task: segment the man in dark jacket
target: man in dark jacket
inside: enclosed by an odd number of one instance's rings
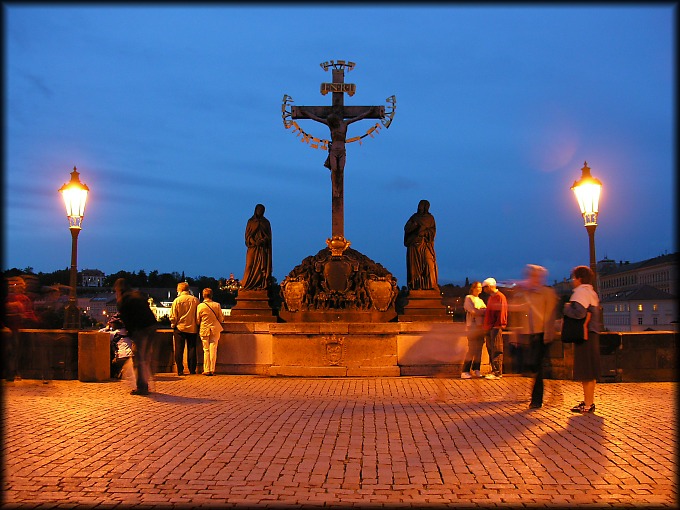
[[[150,366],[153,344],[152,339],[158,323],[146,300],[139,291],[133,290],[125,279],[121,278],[114,283],[117,300],[117,307],[121,318],[133,342],[133,366],[136,378],[136,388],[130,392],[134,395],[149,395]]]

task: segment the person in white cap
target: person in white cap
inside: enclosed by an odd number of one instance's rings
[[[492,372],[485,377],[488,379],[497,379],[502,377],[503,359],[503,340],[502,331],[507,327],[508,311],[507,297],[497,289],[497,283],[495,279],[490,277],[486,279],[482,282],[483,291],[489,295],[487,303],[487,310],[484,317],[484,330],[487,334],[486,339],[486,345],[489,355]]]

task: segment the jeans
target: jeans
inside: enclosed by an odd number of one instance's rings
[[[502,375],[503,367],[503,343],[502,328],[492,328],[488,333],[486,340],[486,345],[490,360],[491,367],[494,375],[498,376]]]

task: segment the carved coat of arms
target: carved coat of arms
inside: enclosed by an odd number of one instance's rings
[[[337,366],[342,364],[344,356],[344,338],[333,335],[329,337],[322,337],[321,341],[324,347],[325,347],[324,358],[327,364],[333,366]]]

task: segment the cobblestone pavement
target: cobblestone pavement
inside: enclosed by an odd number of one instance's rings
[[[494,381],[420,377],[384,378],[273,378],[253,376],[182,376],[157,374],[149,397],[130,395],[130,380],[95,383],[23,380],[4,384],[3,463],[3,508],[105,508],[122,507],[190,508],[343,506],[372,507],[388,506],[527,507],[606,506],[677,507],[676,383],[622,383],[597,385],[595,415],[572,414],[569,409],[581,400],[581,385],[571,381],[547,381],[544,408],[528,410],[531,379],[517,376]]]

